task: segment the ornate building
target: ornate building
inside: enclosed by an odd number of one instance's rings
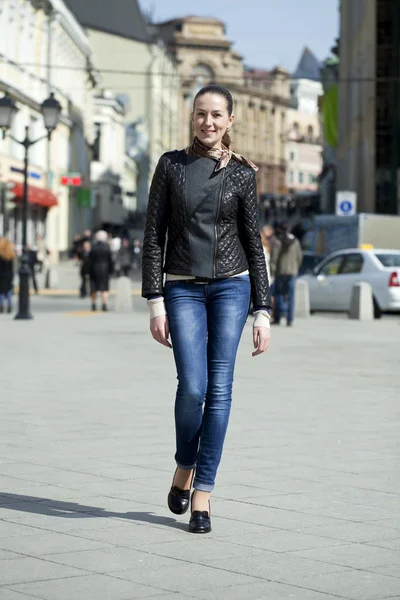
[[[282,194],[286,192],[286,172],[285,149],[286,112],[290,102],[290,85],[287,71],[278,67],[271,71],[249,70],[245,68],[241,55],[233,50],[231,41],[226,39],[224,23],[216,19],[199,17],[186,17],[169,21],[152,26],[152,33],[163,40],[168,49],[177,61],[181,81],[179,104],[180,123],[179,138],[179,147],[187,146],[192,136],[191,125],[191,115],[194,96],[200,87],[210,82],[216,82],[229,88],[234,98],[234,107],[235,119],[232,129],[233,144],[236,149],[250,158],[259,166],[258,177],[259,194],[269,193]]]

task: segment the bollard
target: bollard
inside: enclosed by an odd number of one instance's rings
[[[47,289],[53,289],[58,287],[58,275],[54,267],[53,266],[49,266],[45,269],[44,284],[44,288]]]
[[[372,320],[374,319],[373,299],[371,285],[365,282],[361,282],[353,285],[350,307],[349,318],[365,321]]]
[[[296,279],[295,290],[295,318],[306,318],[310,316],[310,304],[309,287],[308,282],[304,279]]]
[[[116,291],[115,312],[132,312],[132,286],[130,278],[125,276],[122,276],[117,279],[116,284]]]

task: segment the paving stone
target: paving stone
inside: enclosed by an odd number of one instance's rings
[[[216,590],[200,590],[195,593],[198,600],[214,600],[218,597],[218,600],[275,600],[338,600],[339,596],[322,593],[302,588],[279,583],[263,581],[251,584],[239,585],[234,587],[220,588]]]
[[[26,584],[13,585],[11,589],[24,593],[33,594],[36,598],[40,598],[44,600],[69,600],[73,599],[96,600],[133,600],[152,597],[151,596],[161,591],[151,587],[130,582],[122,579],[118,579],[104,575],[89,575],[70,578],[57,579]]]
[[[0,548],[25,555],[34,556],[41,556],[50,555],[56,553],[71,551],[78,552],[84,550],[111,548],[110,544],[103,542],[90,540],[64,534],[48,532],[41,532],[30,536],[4,538],[0,538]]]
[[[301,586],[303,577],[307,574],[313,577],[317,577],[323,573],[335,572],[339,574],[350,569],[335,565],[324,562],[297,557],[284,553],[275,553],[264,551],[263,555],[257,555],[249,556],[244,553],[242,559],[237,559],[233,558],[229,559],[215,560],[214,567],[220,569],[226,569],[235,572],[266,580],[289,584],[295,586]]]
[[[29,595],[8,589],[4,587],[0,587],[0,596],[1,600],[38,600],[38,597]]]
[[[158,568],[154,571],[154,566],[150,569],[144,568],[139,564],[127,570],[110,573],[110,575],[143,584],[152,585],[157,585],[165,590],[187,594],[191,595],[198,590],[211,589],[215,590],[225,586],[254,583],[254,578],[246,575],[229,570],[215,568],[200,564],[196,564],[192,562],[185,562],[176,560],[173,566],[166,566]],[[154,564],[157,564],[161,557],[156,557]]]
[[[400,563],[400,550],[381,548],[364,544],[350,544],[316,549],[295,551],[290,554],[293,556],[299,556],[324,562],[357,569],[365,569],[378,566],[383,566],[396,563]]]
[[[23,557],[7,561],[5,568],[0,569],[0,586],[3,586],[18,583],[32,582],[42,580],[58,579],[62,577],[82,576],[82,570],[75,568],[54,563],[47,560],[29,557]]]
[[[326,573],[322,574],[317,577],[304,576],[301,583],[302,587],[309,588],[313,590],[328,593],[353,600],[380,600],[400,593],[400,579],[369,572],[364,570],[348,570],[339,574]]]

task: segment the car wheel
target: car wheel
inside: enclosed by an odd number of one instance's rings
[[[382,316],[382,311],[375,297],[373,297],[373,302],[374,318],[376,319],[380,319]]]

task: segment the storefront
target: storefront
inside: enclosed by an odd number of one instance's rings
[[[53,207],[59,205],[56,197],[49,189],[41,188],[32,185],[28,185],[28,207],[27,230],[27,244],[33,247],[35,244],[37,236],[46,234],[46,219],[48,210]],[[14,208],[8,211],[8,230],[10,239],[15,243],[17,248],[20,249],[22,242],[22,203],[24,192],[24,188],[23,183],[15,182],[9,182],[14,184],[10,191],[14,194]]]

